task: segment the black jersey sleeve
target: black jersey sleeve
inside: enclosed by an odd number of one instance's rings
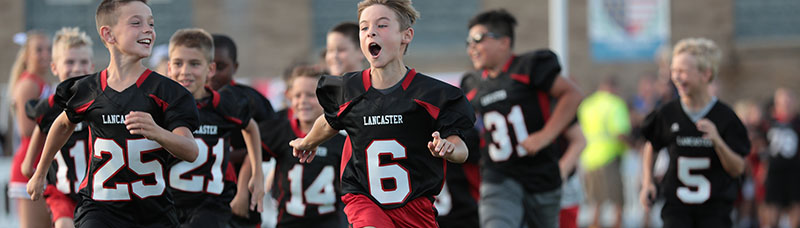
[[[324,116],[331,127],[337,130],[342,130],[344,127],[338,116],[340,107],[344,102],[343,94],[344,76],[333,76],[327,75],[319,79],[318,86],[316,93],[320,104],[324,110]]]
[[[743,124],[731,109],[729,116],[730,115],[732,119],[725,129],[721,129],[720,130],[718,126],[718,131],[725,142],[729,147],[732,150],[743,157],[747,156],[749,154],[751,146],[747,130]]]
[[[528,61],[530,61],[531,70],[529,74],[531,85],[536,88],[543,91],[549,91],[561,71],[561,67],[556,54],[549,50],[539,50],[530,54]]]
[[[164,112],[164,118],[167,130],[171,131],[179,127],[186,127],[191,131],[196,130],[199,125],[199,113],[196,106],[195,100],[191,93],[183,87],[176,83],[174,85],[181,86],[179,87],[172,88],[177,91],[169,92],[172,94],[167,101],[169,105]]]
[[[53,98],[56,105],[63,107],[69,120],[73,123],[79,123],[83,121],[84,117],[84,112],[78,110],[83,106],[94,100],[89,97],[93,94],[88,85],[84,79],[91,79],[86,76],[81,76],[68,79],[60,83],[57,87]]]
[[[32,99],[26,103],[26,115],[31,119],[35,120],[42,133],[43,132],[49,132],[50,127],[62,110],[56,110],[55,107],[51,107],[50,99]],[[52,98],[53,96],[49,97]]]
[[[238,124],[240,129],[245,129],[253,117],[254,112],[250,104],[248,99],[237,99],[236,95],[231,93],[225,93],[219,92],[220,98],[219,106],[216,110],[227,119],[232,122]]]
[[[660,111],[661,107],[652,111],[644,120],[641,127],[641,132],[645,139],[651,143],[654,151],[658,151],[665,146],[661,139],[660,141],[660,136],[663,131],[663,127],[661,123]]]
[[[465,97],[462,92],[452,86],[452,90],[448,91],[445,103],[442,107],[441,112],[435,123],[435,129],[439,132],[441,137],[445,138],[452,135],[458,135],[463,141],[467,141],[463,134],[473,128],[474,128],[475,119],[475,115],[472,107]]]
[[[266,97],[256,90],[251,87],[247,87],[242,85],[236,85],[243,90],[248,100],[248,104],[246,104],[252,111],[252,118],[257,122],[261,122],[267,120],[276,118],[275,113],[270,102]]]
[[[281,118],[279,117],[259,123],[259,127],[261,135],[262,145],[262,156],[264,161],[267,161],[271,158],[280,158],[280,156],[286,155],[291,153],[292,149],[289,145],[290,141],[296,138],[292,133],[290,122],[285,118]]]

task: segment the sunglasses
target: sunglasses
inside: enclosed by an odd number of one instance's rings
[[[472,44],[477,44],[483,41],[487,37],[493,38],[496,39],[502,37],[502,36],[492,32],[486,32],[488,33],[483,33],[477,34],[470,36],[467,37],[466,42],[466,46],[468,46]]]

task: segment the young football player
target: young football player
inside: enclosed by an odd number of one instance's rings
[[[193,132],[199,151],[198,158],[194,162],[178,161],[170,165],[169,180],[170,188],[173,192],[179,220],[184,227],[226,227],[231,218],[231,209],[230,204],[237,190],[235,172],[229,165],[230,133],[238,131],[242,134],[248,151],[248,159],[252,162],[261,161],[260,136],[256,122],[252,119],[246,102],[236,103],[238,99],[230,94],[217,92],[206,86],[207,77],[215,72],[213,41],[211,35],[201,29],[180,29],[171,37],[169,45],[168,76],[189,90],[195,98],[200,117],[200,127]],[[252,178],[248,182],[248,192],[263,192],[263,173],[260,166],[255,166],[250,170]],[[252,210],[261,199],[253,197],[250,205]]]
[[[476,111],[482,116],[485,129],[483,136],[487,143],[488,151],[481,155],[482,163],[481,193],[479,213],[482,227],[520,227],[524,223],[531,227],[556,227],[558,223],[562,180],[559,165],[560,154],[552,142],[566,129],[575,116],[582,94],[571,81],[559,76],[561,69],[556,55],[548,50],[539,50],[519,55],[513,54],[515,18],[503,9],[483,12],[471,19],[468,26],[467,51],[476,70],[467,77],[462,87]],[[551,101],[556,104],[551,108]]]
[[[664,176],[659,189],[666,199],[661,215],[665,227],[732,227],[732,222],[730,214],[739,191],[739,180],[745,169],[744,157],[750,152],[750,142],[745,128],[732,109],[709,93],[709,85],[718,75],[721,52],[713,41],[703,38],[687,38],[679,41],[674,47],[671,68],[671,78],[679,93],[679,99],[667,103],[648,114],[642,126],[642,133],[647,141],[643,150],[642,188],[640,195],[640,201],[644,207],[650,207],[656,195],[656,190],[652,180],[653,152],[666,148],[669,153],[669,167]]]
[[[74,130],[77,124],[85,120],[89,128],[89,149],[91,156],[87,173],[80,186],[80,198],[75,213],[75,227],[176,227],[178,223],[171,192],[167,190],[165,176],[168,172],[167,166],[174,158],[193,162],[197,157],[198,149],[191,132],[198,126],[198,113],[192,95],[179,84],[144,67],[140,60],[149,56],[155,35],[152,11],[145,1],[105,0],[98,7],[96,15],[97,29],[104,44],[109,50],[110,61],[108,67],[100,72],[83,77],[73,78],[60,83],[53,99],[55,103],[64,107],[64,111],[56,118],[50,129],[39,164],[27,187],[32,200],[39,200],[44,189],[45,177],[56,153],[65,143]]]
[[[359,43],[359,28],[357,23],[351,22],[344,22],[335,26],[328,33],[326,39],[326,49],[324,58],[326,67],[331,75],[342,75],[345,73],[357,71],[364,69],[364,55],[360,52]]]
[[[78,200],[79,185],[85,175],[88,155],[88,148],[87,143],[88,131],[84,123],[80,123],[60,151],[56,153],[55,158],[57,162],[50,166],[47,175],[47,186],[44,195],[52,216],[52,222],[56,228],[64,228],[75,227],[73,221],[75,206]],[[51,71],[61,81],[93,72],[94,66],[92,62],[92,42],[88,36],[76,27],[70,28],[65,27],[57,32],[53,41]],[[33,163],[40,159],[41,151],[51,124],[63,110],[63,106],[58,106],[53,102],[51,94],[47,99],[31,100],[26,107],[27,116],[35,120],[37,124],[32,135],[30,144],[22,166],[22,174],[29,178],[33,175],[34,169]]]
[[[419,16],[409,0],[365,0],[358,4],[359,41],[361,50],[371,67],[361,72],[348,73],[342,76],[324,76],[318,84],[317,95],[325,113],[316,120],[309,134],[290,143],[301,163],[313,161],[317,147],[343,129],[348,133],[350,150],[343,150],[341,182],[344,194],[345,212],[352,227],[436,227],[436,215],[432,201],[442,188],[447,161],[463,163],[469,154],[461,134],[474,126],[474,113],[460,89],[406,67],[402,58],[414,35],[414,30],[411,26]]]
[[[769,158],[765,184],[766,192],[763,227],[776,227],[782,214],[787,214],[789,218],[789,227],[798,227],[800,223],[800,179],[797,174],[800,173],[800,155],[798,155],[798,146],[800,130],[800,118],[797,113],[797,105],[793,91],[786,88],[778,88],[775,92],[773,98],[772,122],[767,134]]]

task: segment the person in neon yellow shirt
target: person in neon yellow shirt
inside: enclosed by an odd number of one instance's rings
[[[629,114],[626,102],[616,94],[616,81],[614,77],[609,77],[599,84],[597,91],[585,99],[578,108],[578,118],[587,141],[587,144],[580,158],[584,173],[584,182],[589,202],[596,206],[591,227],[599,227],[600,210],[597,209],[607,200],[614,204],[616,214],[614,227],[620,227],[623,205],[622,183],[620,172],[620,161],[623,154],[627,149],[625,137],[630,133],[631,129]]]

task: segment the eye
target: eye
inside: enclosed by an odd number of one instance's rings
[[[366,26],[363,27],[359,30],[363,31],[367,31],[368,27]]]
[[[388,27],[388,25],[378,25],[379,28],[384,28]]]

